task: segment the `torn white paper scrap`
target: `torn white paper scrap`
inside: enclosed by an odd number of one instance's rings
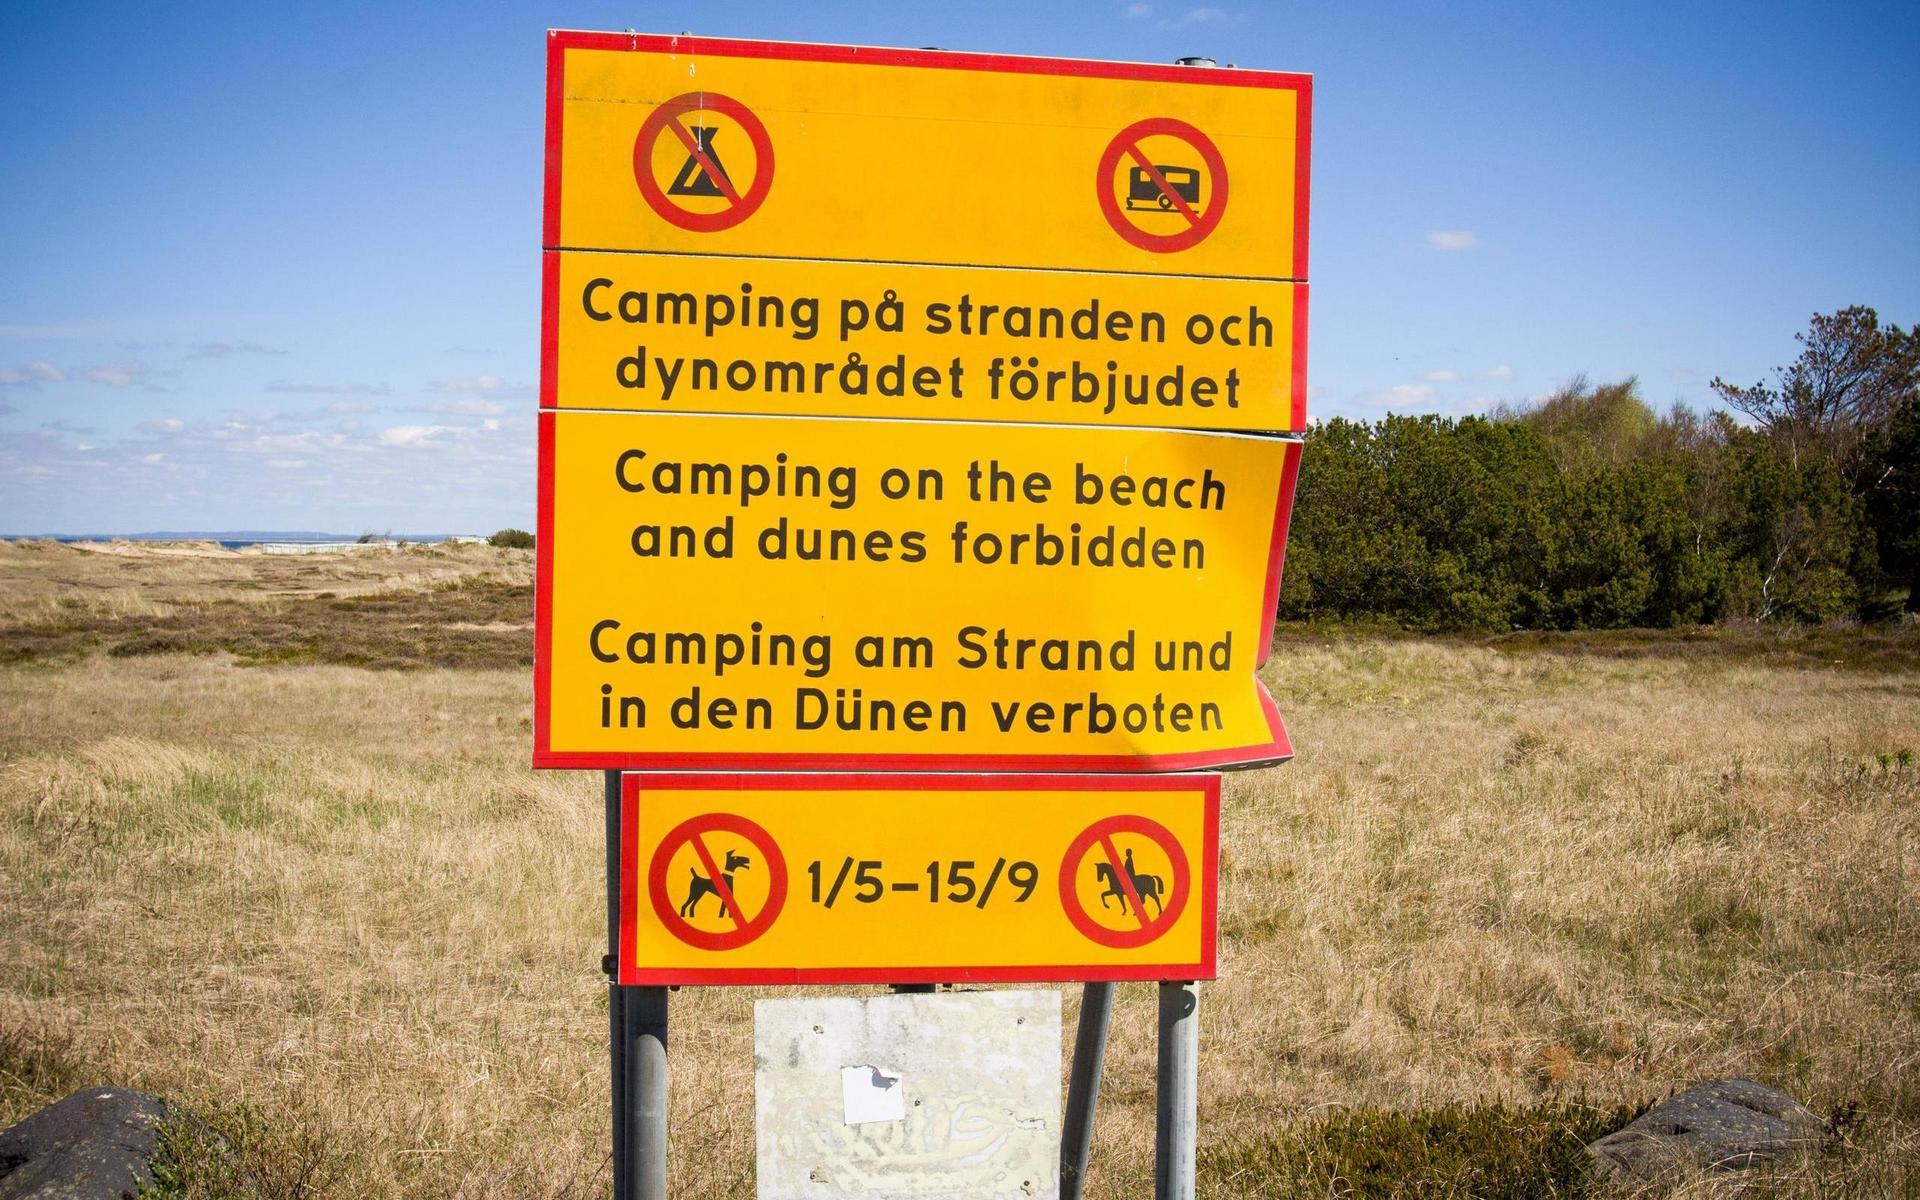
[[[899,1076],[870,1065],[842,1067],[841,1076],[845,1121],[848,1125],[905,1120],[904,1090]]]

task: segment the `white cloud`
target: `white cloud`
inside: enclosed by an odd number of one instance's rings
[[[20,386],[48,382],[62,382],[66,377],[63,372],[46,361],[34,361],[20,368],[11,370],[0,370],[0,386]]]
[[[193,346],[188,356],[190,358],[221,358],[249,354],[265,356],[284,357],[290,352],[281,348],[271,347],[249,342],[235,342],[233,343],[203,343]]]
[[[1177,21],[1176,25],[1194,25],[1231,23],[1239,18],[1218,7],[1205,6],[1188,9]]]
[[[126,388],[145,382],[149,373],[146,365],[135,363],[97,366],[85,369],[80,373],[80,377],[91,382],[114,388]]]
[[[1394,385],[1386,389],[1368,394],[1361,398],[1361,403],[1368,407],[1400,410],[1430,405],[1435,397],[1435,389],[1428,383]]]
[[[1464,230],[1438,230],[1429,232],[1425,239],[1432,248],[1445,252],[1455,252],[1469,250],[1476,246],[1477,240],[1473,232]]]
[[[1511,380],[1516,376],[1513,368],[1506,364],[1500,364],[1485,372],[1488,378],[1500,380]]]
[[[111,332],[111,324],[103,321],[83,322],[34,324],[0,324],[0,339],[23,340],[72,339],[105,336]]]
[[[1448,383],[1457,381],[1459,377],[1455,371],[1448,369],[1437,369],[1425,373],[1424,380],[1435,383]]]
[[[427,406],[425,411],[446,415],[476,415],[489,416],[501,414],[505,411],[505,405],[496,401],[478,398],[463,398],[458,400]]]
[[[490,418],[483,421],[481,427],[484,432],[496,432],[500,430],[501,424],[499,420]]]
[[[468,530],[527,525],[533,475],[533,438],[522,436],[530,415],[400,425],[405,418],[371,421],[362,429],[333,417],[325,427],[288,426],[276,412],[236,412],[206,419],[155,408],[133,418],[143,423],[120,439],[70,425],[16,428],[17,417],[0,423],[0,477],[7,518],[24,528],[71,529],[130,528],[166,517],[180,527],[209,528],[254,526],[332,528],[387,527],[403,511],[415,528]],[[420,469],[426,452],[435,458],[436,470]]]
[[[447,427],[436,425],[400,425],[387,428],[378,435],[381,443],[393,446],[410,446],[423,444],[434,435],[445,432]]]
[[[313,395],[387,395],[389,391],[388,385],[350,382],[345,383],[291,382],[280,381],[267,384],[267,390],[274,393]]]
[[[533,395],[531,386],[511,384],[501,377],[493,374],[480,374],[432,381],[428,385],[431,391],[442,394],[481,396],[503,399],[523,398]]]
[[[1152,15],[1152,5],[1147,3],[1131,3],[1124,8],[1124,15],[1131,20],[1143,20]]]

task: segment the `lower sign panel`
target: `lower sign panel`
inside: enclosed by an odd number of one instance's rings
[[[1209,979],[1215,974],[1219,776],[629,775],[624,778],[619,982],[632,985]]]

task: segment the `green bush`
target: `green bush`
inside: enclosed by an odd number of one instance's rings
[[[1375,423],[1335,419],[1317,424],[1306,435],[1279,616],[1289,621],[1388,622],[1423,632],[1664,628],[1744,617],[1820,623],[1860,611],[1878,569],[1867,506],[1849,490],[1845,473],[1821,458],[1793,459],[1778,442],[1724,418],[1702,419],[1682,411],[1662,419],[1633,443],[1638,451],[1573,452],[1564,429],[1549,432],[1529,420],[1389,416]],[[1880,538],[1904,571],[1897,535]]]
[[[488,545],[498,548],[523,549],[534,549],[535,539],[532,533],[520,529],[508,528],[497,531],[488,538]]]

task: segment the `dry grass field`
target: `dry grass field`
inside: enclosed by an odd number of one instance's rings
[[[561,1197],[605,1194],[607,1172],[600,777],[528,769],[527,555],[478,548],[295,560],[0,546],[0,1126],[87,1081],[149,1086],[199,1108],[233,1141],[235,1167],[189,1180],[187,1194],[277,1197]],[[1285,768],[1229,777],[1223,825],[1222,979],[1202,987],[1202,1195],[1336,1194],[1301,1131],[1355,1106],[1418,1114],[1465,1101],[1521,1115],[1638,1105],[1705,1077],[1744,1074],[1789,1090],[1822,1112],[1859,1105],[1831,1154],[1772,1176],[1692,1180],[1689,1193],[1911,1195],[1920,1187],[1920,769],[1920,681],[1911,629],[1850,654],[1846,636],[1499,642],[1288,636],[1268,677],[1301,751]],[[752,1195],[751,991],[685,990],[673,997],[675,1192],[715,1200]],[[1122,985],[1097,1137],[1093,1195],[1139,1197],[1152,1176],[1152,989]],[[172,640],[137,638],[173,618]]]

